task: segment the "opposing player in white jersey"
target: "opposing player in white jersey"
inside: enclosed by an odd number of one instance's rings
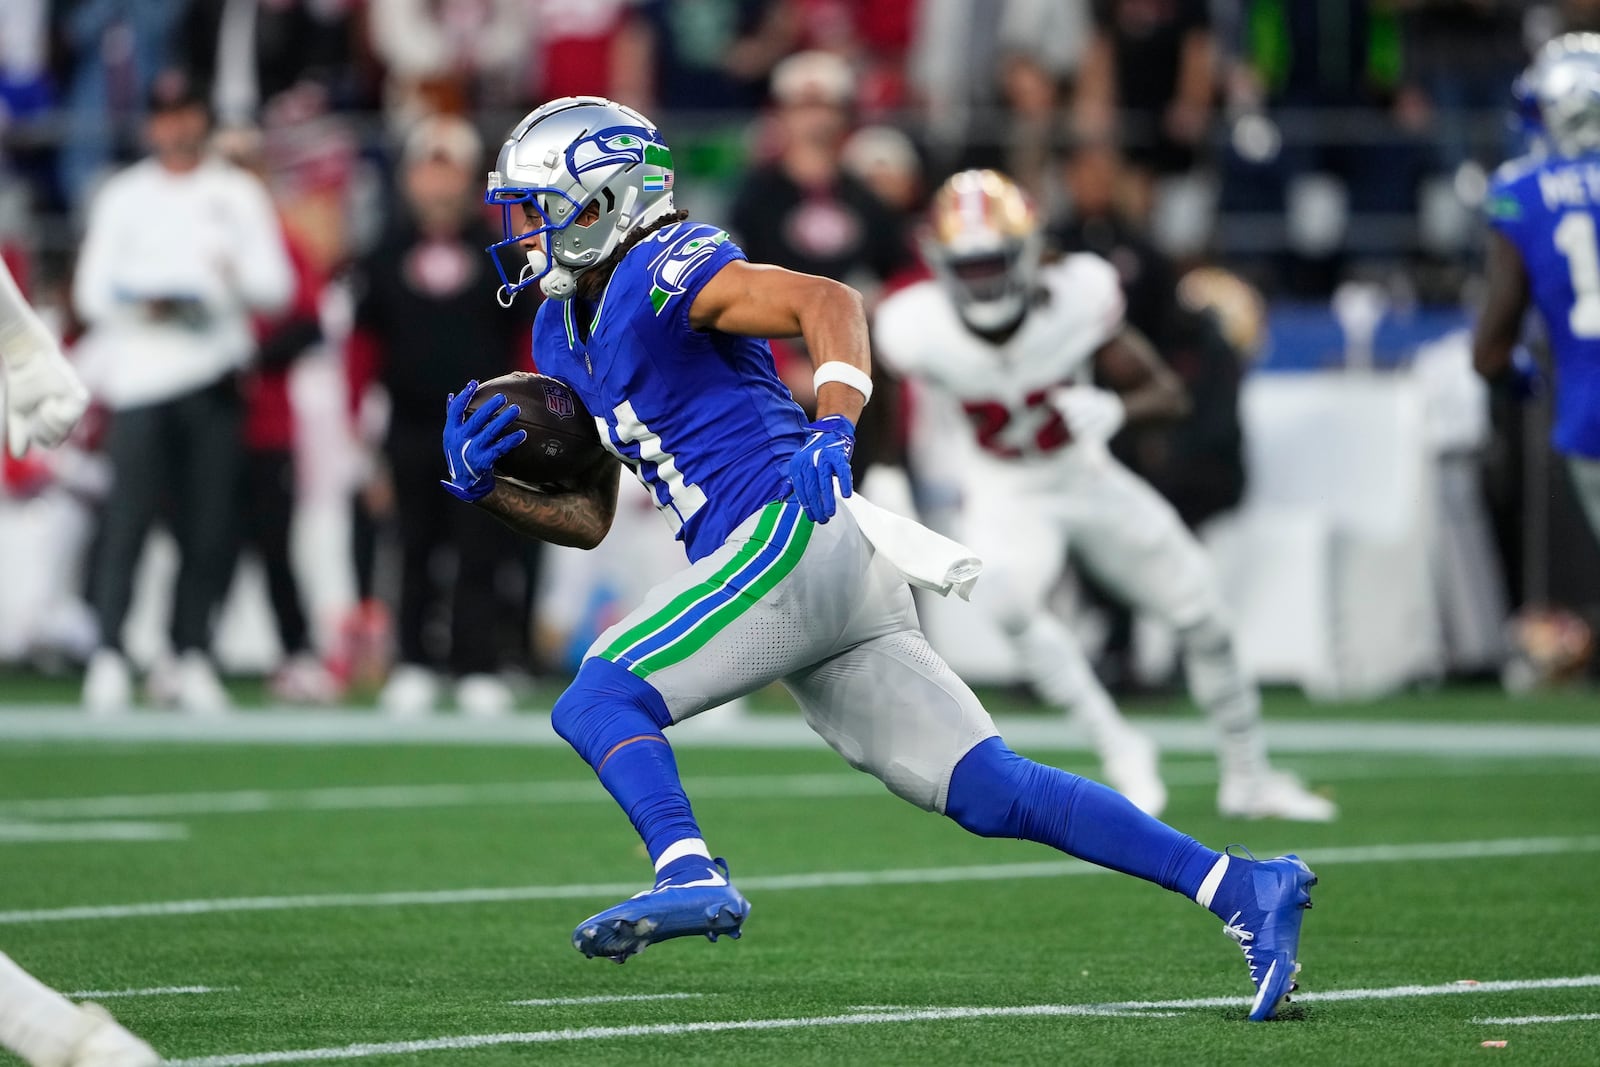
[[[0,1044],[36,1067],[153,1067],[161,1061],[154,1051],[95,1005],[77,1006],[35,979],[0,952]],[[0,261],[0,366],[4,367],[6,439],[12,455],[20,457],[32,444],[50,448],[63,442],[86,409],[89,394],[62,355],[52,335],[24,301],[4,263]]]
[[[1124,722],[1067,627],[1048,608],[1047,599],[1061,578],[1070,553],[1130,606],[1160,618],[1178,634],[1190,693],[1219,730],[1219,809],[1224,815],[1328,821],[1337,807],[1267,761],[1257,690],[1239,664],[1212,570],[1200,546],[1165,500],[1110,455],[1106,444],[1126,422],[1182,416],[1189,402],[1182,384],[1123,318],[1123,301],[1116,269],[1099,257],[1081,253],[1044,265],[1042,230],[1027,196],[1008,178],[993,170],[971,170],[950,177],[935,196],[925,253],[937,277],[906,288],[881,303],[874,326],[875,342],[886,365],[947,395],[964,408],[976,447],[962,469],[962,538],[985,562],[985,575],[973,594],[1013,642],[1029,681],[1043,699],[1069,710],[1084,724],[1100,753],[1108,781],[1148,811],[1159,812],[1166,800],[1151,742]]]

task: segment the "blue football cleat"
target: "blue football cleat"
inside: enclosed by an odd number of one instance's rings
[[[750,904],[729,881],[727,863],[720,858],[700,863],[677,864],[650,889],[583,921],[573,933],[573,946],[588,958],[603,957],[622,963],[652,943],[685,936],[702,935],[714,942],[724,934],[736,939],[741,936],[741,927],[750,912]]]
[[[1297,955],[1304,910],[1311,908],[1310,887],[1318,884],[1315,874],[1293,854],[1262,861],[1251,860],[1239,900],[1232,902],[1232,914],[1225,919],[1225,933],[1238,943],[1250,968],[1250,977],[1257,990],[1248,1016],[1251,1021],[1269,1021],[1297,986],[1295,978],[1301,967]]]

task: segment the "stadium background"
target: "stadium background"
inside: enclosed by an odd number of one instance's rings
[[[1199,403],[1184,426],[1127,436],[1122,453],[1203,530],[1225,576],[1247,658],[1262,677],[1328,696],[1370,694],[1453,676],[1494,677],[1524,637],[1506,622],[1521,607],[1555,605],[1593,619],[1600,592],[1589,536],[1543,443],[1549,395],[1525,406],[1488,398],[1465,363],[1487,173],[1521,146],[1508,88],[1534,48],[1558,30],[1600,25],[1600,4],[1430,1],[1307,6],[1266,0],[1132,2],[745,0],[565,4],[532,0],[66,3],[12,0],[0,21],[0,234],[7,259],[68,339],[77,335],[67,291],[92,192],[110,171],[139,155],[143,100],[165,72],[182,71],[212,105],[222,147],[263,174],[310,277],[322,337],[298,353],[290,375],[296,479],[295,564],[319,654],[344,677],[390,637],[401,568],[381,455],[382,391],[353,401],[351,314],[361,258],[404,213],[404,143],[430,113],[463,115],[487,145],[471,169],[486,170],[501,132],[532,102],[567,93],[610,94],[655,116],[678,153],[681,205],[732,230],[753,256],[832,274],[875,296],[918,275],[915,229],[928,192],[957,167],[994,164],[1017,176],[1040,203],[1058,247],[1106,253],[1123,275],[1131,316],[1187,379]],[[67,670],[94,646],[81,598],[97,522],[118,503],[89,429],[67,455],[7,464],[0,522],[7,557],[39,560],[0,597],[0,659]],[[499,664],[558,676],[590,634],[676,558],[640,507],[596,559],[559,551],[506,553]],[[923,517],[939,526],[953,509],[946,413],[907,391],[895,425],[880,428],[862,463],[909,464]],[[218,635],[217,656],[228,674],[272,672],[280,657],[259,566],[245,550]],[[1117,685],[1159,684],[1166,670],[1160,635],[1100,610],[1092,588],[1066,599]],[[159,533],[143,568],[128,638],[136,661],[160,658],[174,551]],[[927,605],[935,640],[969,675],[1006,681],[1005,655],[967,614]],[[442,553],[427,653],[444,664],[451,563]],[[350,552],[352,516],[375,537],[376,553]],[[536,575],[529,629],[522,627],[524,564]],[[1576,632],[1543,616],[1532,637]],[[487,291],[474,314],[498,315]]]
[[[1600,1032],[1593,889],[1600,876],[1600,724],[1583,666],[1600,597],[1596,549],[1547,444],[1549,388],[1525,403],[1488,395],[1471,372],[1463,341],[1477,301],[1486,175],[1523,145],[1508,86],[1551,34],[1600,27],[1600,2],[1498,0],[167,0],[0,0],[0,249],[93,385],[97,359],[71,312],[70,283],[96,188],[141,153],[144,100],[176,69],[215,106],[223,148],[261,173],[306,270],[297,321],[260,324],[263,354],[291,349],[270,442],[292,442],[293,562],[318,658],[346,688],[333,707],[287,708],[281,674],[282,644],[258,550],[242,549],[215,643],[236,713],[198,716],[158,706],[101,718],[80,711],[81,664],[98,640],[86,600],[94,543],[119,495],[107,476],[102,411],[66,449],[5,464],[0,492],[0,948],[57,989],[111,1006],[120,1020],[186,1067],[317,1061],[766,1064],[1337,1062],[1593,1062]],[[444,390],[519,347],[451,343],[521,321],[458,280],[482,254],[415,256],[404,230],[416,162],[467,170],[476,188],[505,129],[538,100],[577,91],[615,95],[657,118],[678,160],[681,202],[766,257],[830,271],[875,295],[916,275],[915,220],[930,189],[961,165],[1003,166],[1038,198],[1059,247],[1100,249],[1123,274],[1131,313],[1196,394],[1193,421],[1125,440],[1125,457],[1174,500],[1214,553],[1264,696],[1273,760],[1340,804],[1335,824],[1244,823],[1218,815],[1212,735],[1174,681],[1164,636],[1075,585],[1059,596],[1134,720],[1162,745],[1169,821],[1207,843],[1302,854],[1322,877],[1302,948],[1304,992],[1284,1025],[1245,1026],[1246,977],[1236,947],[1172,896],[1016,842],[981,841],[901,803],[826,751],[775,690],[672,731],[695,813],[757,907],[742,941],[665,945],[623,968],[583,960],[567,942],[574,920],[641,886],[649,861],[593,775],[551,732],[546,712],[590,634],[682,557],[638,489],[597,553],[503,548],[471,614],[518,712],[491,720],[449,711],[408,720],[374,711],[397,647],[408,506],[427,518],[468,513],[433,485]],[[921,603],[933,640],[975,681],[1013,746],[1059,767],[1095,774],[1083,736],[1018,690],[1004,652],[962,604]],[[868,492],[887,504],[899,489],[936,525],[954,514],[951,416],[914,391],[880,387]],[[179,544],[159,527],[141,565],[127,646],[141,669],[163,662]],[[398,340],[361,309],[383,267],[397,287],[409,270],[470,307]],[[456,547],[486,559],[473,534],[448,529],[422,568],[424,650],[449,676]],[[413,397],[365,388],[404,342],[427,353],[418,427],[392,434]],[[392,470],[417,456],[409,506]]]

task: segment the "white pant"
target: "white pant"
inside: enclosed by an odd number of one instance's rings
[[[1222,603],[1209,558],[1172,508],[1156,491],[1108,455],[1008,472],[986,466],[964,489],[962,539],[984,562],[984,573],[974,590],[973,602],[980,604],[1010,633],[1018,633],[1045,610],[1046,599],[1061,579],[1070,552],[1126,604],[1152,614],[1179,631],[1223,617]]]
[[[798,701],[809,725],[853,766],[878,776],[896,794],[925,809],[943,812],[950,775],[968,750],[997,731],[978,700],[928,644],[917,623],[910,590],[895,568],[875,551],[846,508],[825,525],[811,524],[794,502],[772,503],[742,523],[720,549],[652,589],[640,607],[602,634],[588,652],[631,670],[658,691],[676,722],[781,679]]]

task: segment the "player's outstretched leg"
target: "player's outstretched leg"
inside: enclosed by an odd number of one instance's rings
[[[682,786],[674,755],[662,732],[672,719],[657,690],[624,668],[603,659],[591,658],[583,664],[575,680],[557,701],[552,712],[552,726],[594,768],[600,780],[629,817],[647,847],[658,876],[654,886],[581,922],[573,933],[573,945],[588,957],[607,957],[620,963],[655,942],[691,935],[738,937],[751,906],[729,881],[727,863],[710,856]]]
[[[1216,852],[1144,813],[1117,792],[1090,780],[1017,756],[997,737],[989,737],[970,750],[957,765],[950,780],[945,813],[968,830],[982,836],[1015,838],[1043,843],[1086,861],[1150,881],[1195,900],[1223,920],[1226,933],[1240,943],[1256,990],[1249,1017],[1254,1021],[1270,1019],[1294,987],[1303,910],[1311,906],[1309,889],[1317,880],[1309,868],[1293,854],[1263,861]]]
[[[1060,620],[1041,612],[1011,636],[1031,686],[1041,698],[1067,711],[1089,734],[1101,761],[1104,780],[1145,812],[1158,817],[1167,803],[1167,790],[1159,774],[1157,749],[1153,741],[1126,721],[1095,674],[1077,640]]]
[[[1215,852],[1139,810],[1126,797],[1099,783],[1019,757],[1005,745],[978,699],[931,648],[922,633],[910,630],[875,638],[785,679],[814,729],[855,766],[877,776],[894,793],[923,808],[942,812],[974,834],[1037,841],[1098,865],[1148,880],[1193,899],[1222,919],[1227,933],[1243,947],[1256,993],[1251,1019],[1270,1019],[1294,984],[1301,920],[1315,876],[1293,855],[1262,861]]]
[[[156,1067],[161,1058],[144,1042],[118,1024],[98,1005],[76,1005],[41,983],[0,952],[0,1044],[36,1067]]]
[[[1339,809],[1330,799],[1310,791],[1295,775],[1270,766],[1261,717],[1259,690],[1239,663],[1231,631],[1215,614],[1178,631],[1187,682],[1192,697],[1204,710],[1218,732],[1218,761],[1219,769],[1218,810],[1223,815],[1247,818],[1280,818],[1299,821],[1326,822],[1336,819]]]

